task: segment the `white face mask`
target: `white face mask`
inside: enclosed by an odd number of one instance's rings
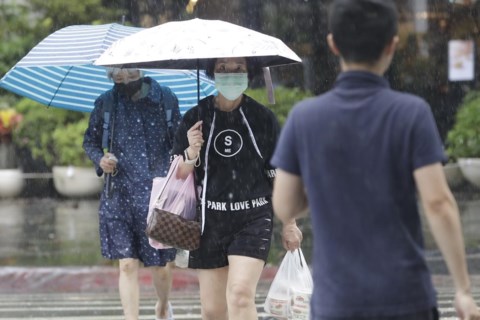
[[[215,79],[215,86],[218,91],[228,100],[233,101],[240,97],[245,90],[247,89],[248,85],[248,73],[214,73]]]

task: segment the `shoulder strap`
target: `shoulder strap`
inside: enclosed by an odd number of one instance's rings
[[[165,113],[167,125],[169,129],[173,126],[172,119],[173,108],[174,100],[171,91],[167,88],[163,86],[161,86],[162,94],[162,102]]]
[[[163,106],[163,110],[165,114],[165,119],[167,126],[167,132],[169,140],[170,146],[170,150],[173,146],[173,143],[175,131],[174,133],[173,128],[173,123],[172,119],[173,117],[174,99],[172,91],[167,87],[163,86],[160,86],[162,93],[162,100],[161,105]]]

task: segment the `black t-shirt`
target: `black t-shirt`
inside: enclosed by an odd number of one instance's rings
[[[199,120],[203,120],[202,131],[205,142],[201,151],[201,157],[202,165],[196,169],[197,184],[201,185],[203,181],[205,164],[208,163],[208,174],[206,200],[220,203],[231,203],[271,196],[272,187],[271,180],[274,176],[274,171],[269,163],[279,134],[279,124],[273,112],[249,97],[244,95],[241,105],[236,109],[230,112],[223,112],[213,107],[213,95],[200,101],[199,106],[193,108],[186,113],[175,136],[173,154],[183,155],[184,151],[188,146],[187,132],[189,128]],[[215,119],[208,154],[208,160],[205,155],[214,117]]]

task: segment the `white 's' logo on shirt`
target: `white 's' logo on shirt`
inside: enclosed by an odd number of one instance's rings
[[[220,155],[224,157],[231,157],[237,154],[241,150],[243,145],[243,141],[241,135],[237,132],[231,129],[227,129],[222,131],[217,134],[214,141],[214,147],[216,152]]]

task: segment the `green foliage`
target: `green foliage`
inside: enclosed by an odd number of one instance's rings
[[[29,10],[27,6],[19,4],[2,1],[0,4],[0,44],[1,42],[0,51],[0,77],[4,74],[17,62],[25,55],[32,46],[34,39],[34,35],[33,28],[30,24],[29,17]]]
[[[455,123],[452,129],[448,132],[447,139],[447,154],[454,160],[459,158],[480,157],[480,91],[472,91],[467,94],[458,110]]]
[[[69,25],[110,23],[119,19],[113,19],[118,17],[116,9],[108,9],[103,6],[101,0],[66,1],[64,0],[51,0],[47,1],[43,0],[28,0],[32,9],[40,16],[38,26],[44,34],[44,37],[53,32]]]
[[[268,101],[267,93],[265,88],[253,89],[247,89],[246,94],[262,104],[269,107],[276,115],[281,125],[284,124],[289,112],[296,103],[304,99],[312,96],[311,92],[296,88],[276,87],[274,90],[276,104],[270,105]]]
[[[82,147],[84,134],[85,131],[88,126],[88,121],[89,119],[86,115],[85,117],[76,122],[71,123],[63,127],[57,127],[54,131],[52,137],[53,139],[55,152],[57,157],[57,161],[59,165],[71,165],[83,167],[91,167],[92,163],[86,154]]]
[[[83,113],[54,108],[48,108],[41,104],[26,98],[23,98],[15,105],[15,109],[23,114],[23,120],[15,130],[13,137],[13,141],[18,148],[30,150],[33,158],[43,160],[47,166],[58,165],[62,165],[59,160],[59,155],[65,151],[57,148],[53,136],[54,131],[58,128],[63,128],[69,124],[74,123],[85,117]],[[80,151],[83,153],[82,148]]]

